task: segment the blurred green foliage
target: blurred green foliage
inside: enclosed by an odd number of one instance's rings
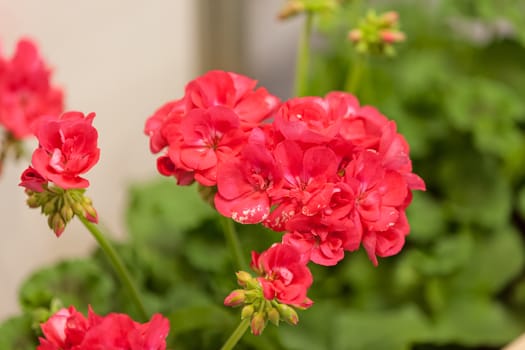
[[[338,266],[329,268],[313,266],[315,282],[309,295],[317,304],[301,314],[299,326],[268,327],[261,338],[246,334],[238,347],[244,349],[371,349],[378,350],[497,349],[525,331],[525,94],[525,20],[525,1],[442,0],[434,1],[343,2],[341,10],[318,17],[317,26],[323,43],[313,57],[309,94],[320,95],[345,86],[345,80],[351,76],[356,58],[346,35],[370,4],[378,11],[395,10],[400,13],[401,29],[407,34],[407,43],[397,47],[398,55],[393,59],[371,57],[365,60],[364,74],[355,93],[364,104],[372,104],[394,121],[409,142],[415,171],[425,179],[429,190],[416,193],[408,214],[412,230],[402,254],[382,260],[376,269],[362,252],[350,254]],[[213,211],[201,201],[195,188],[180,188],[168,179],[131,187],[127,216],[130,240],[116,246],[138,281],[149,310],[167,315],[171,321],[170,349],[217,349],[239,322],[239,312],[222,306],[223,298],[235,287],[234,266]],[[101,315],[114,310],[137,315],[127,296],[117,288],[117,281],[103,255],[97,251],[88,259],[62,263],[34,274],[21,288],[20,299],[24,313],[0,325],[0,349],[35,349],[36,333],[30,330],[37,310],[48,308],[55,297],[84,311],[88,303]],[[261,251],[279,239],[279,235],[258,226],[237,225],[244,249]]]

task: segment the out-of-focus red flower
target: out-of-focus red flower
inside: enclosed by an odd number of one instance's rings
[[[39,119],[44,116],[57,117],[63,110],[63,94],[61,89],[51,85],[50,78],[51,72],[41,57],[35,44],[27,39],[23,39],[18,42],[15,53],[11,59],[0,59],[0,124],[18,140],[32,135]]]
[[[260,254],[252,251],[252,257],[251,268],[261,276],[257,279],[262,286],[264,297],[268,300],[276,299],[281,303],[303,308],[310,307],[313,303],[307,296],[307,291],[313,282],[312,274],[307,266],[308,258],[303,256],[296,248],[290,245],[278,243],[273,245],[267,250]]]
[[[88,180],[79,176],[91,169],[99,161],[100,150],[97,146],[98,132],[92,125],[95,114],[91,113],[86,116],[80,112],[67,112],[55,119],[49,119],[41,120],[37,128],[36,135],[39,142],[39,146],[32,155],[32,166],[45,179],[64,189],[81,188],[86,188],[89,184]]]
[[[106,316],[98,316],[90,308],[87,319],[72,306],[67,309],[62,309],[41,325],[44,336],[39,339],[40,343],[36,350],[98,350],[102,349],[109,350],[166,350],[166,340],[169,330],[169,321],[159,314],[154,315],[149,322],[142,324],[134,321],[126,314],[111,313]]]

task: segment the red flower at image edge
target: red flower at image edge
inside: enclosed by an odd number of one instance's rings
[[[18,42],[15,53],[11,59],[0,58],[0,124],[18,140],[32,135],[39,119],[44,116],[58,116],[63,110],[63,93],[60,89],[51,85],[50,80],[51,72],[41,57],[35,44],[27,39],[23,39]]]
[[[55,119],[44,119],[39,124],[36,133],[39,142],[39,146],[32,155],[32,167],[41,177],[63,189],[86,188],[89,184],[88,180],[79,176],[91,169],[99,161],[100,150],[97,146],[98,135],[97,131],[92,125],[95,114],[91,113],[86,116],[80,112],[67,112]]]
[[[261,254],[252,251],[252,257],[251,268],[261,276],[258,280],[263,289],[264,297],[268,300],[276,299],[281,303],[303,308],[309,308],[313,303],[307,296],[307,291],[314,281],[311,272],[307,266],[308,259],[303,256],[295,247],[286,244],[276,243]]]
[[[166,350],[166,338],[169,332],[169,321],[159,314],[155,314],[149,322],[143,324],[133,321],[127,314],[112,313],[105,316],[100,316],[94,313],[90,306],[87,318],[72,306],[60,310],[40,326],[45,337],[38,338],[40,343],[36,350],[160,350]]]

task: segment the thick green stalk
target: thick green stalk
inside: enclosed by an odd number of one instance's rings
[[[221,348],[221,350],[230,350],[234,348],[234,347],[242,337],[244,335],[250,324],[250,318],[248,317],[244,319],[243,319],[238,326],[233,332],[228,339]]]
[[[295,81],[295,96],[299,97],[303,96],[307,93],[309,65],[310,57],[310,39],[312,31],[313,19],[313,14],[310,12],[306,12],[306,17],[305,22],[302,33],[300,39],[298,51],[297,56],[296,66]]]
[[[224,235],[233,257],[238,271],[247,269],[246,263],[244,259],[243,252],[241,248],[240,242],[237,235],[233,220],[226,217],[220,216],[220,221]]]
[[[127,290],[140,315],[143,320],[148,320],[149,318],[148,314],[141,300],[137,287],[136,287],[130,274],[117,252],[99,229],[97,225],[89,221],[85,218],[81,216],[77,216],[80,220],[95,239],[106,255],[124,286]]]

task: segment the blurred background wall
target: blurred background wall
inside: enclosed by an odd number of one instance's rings
[[[67,109],[98,113],[94,123],[98,129],[102,160],[87,176],[91,182],[88,193],[103,218],[103,223],[123,238],[123,210],[128,184],[156,176],[155,159],[149,152],[148,140],[142,133],[144,121],[162,103],[182,95],[185,83],[197,73],[199,64],[198,52],[197,2],[192,0],[160,0],[148,2],[137,0],[87,1],[51,0],[47,1],[17,0],[0,0],[0,40],[3,52],[11,55],[18,39],[23,36],[31,37],[37,42],[46,60],[54,69],[53,81],[65,89]],[[7,163],[0,179],[0,218],[2,239],[0,245],[0,320],[17,311],[16,293],[18,286],[32,270],[62,258],[84,255],[94,246],[92,237],[76,222],[69,226],[63,236],[58,240],[47,227],[45,218],[37,211],[26,208],[23,190],[18,187],[19,175],[28,164],[25,160],[16,164],[12,161]]]

